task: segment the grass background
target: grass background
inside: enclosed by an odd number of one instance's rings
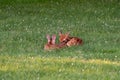
[[[90,0],[4,0],[0,0],[0,80],[14,80],[18,79],[23,80],[119,80],[120,70],[120,16],[119,12],[120,12],[120,0]],[[46,38],[46,34],[57,34],[57,44],[58,42],[58,32],[60,29],[65,33],[69,31],[71,36],[76,36],[82,38],[84,42],[84,45],[78,46],[47,52],[43,50],[44,45],[47,41]]]

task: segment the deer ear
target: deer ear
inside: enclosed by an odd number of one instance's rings
[[[50,35],[48,34],[47,33],[46,38],[49,40],[50,39]]]
[[[60,29],[59,33],[59,37],[62,33],[62,32]]]
[[[55,44],[56,36],[57,35],[52,35],[52,44]]]
[[[56,39],[56,35],[52,35],[52,39]]]
[[[50,43],[51,39],[49,34],[46,35],[46,36],[48,43]]]
[[[69,36],[70,34],[70,32],[67,32],[66,35]]]

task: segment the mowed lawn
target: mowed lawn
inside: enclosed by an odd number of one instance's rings
[[[4,0],[0,2],[0,80],[120,80],[120,1],[118,0],[61,0]],[[76,36],[82,38],[85,43],[81,46],[75,46],[53,51],[48,52],[43,50],[44,46],[47,42],[46,35],[51,34],[49,35],[56,34],[57,36],[56,43],[59,43],[59,37],[58,33],[62,29],[63,33],[70,32],[70,36]]]

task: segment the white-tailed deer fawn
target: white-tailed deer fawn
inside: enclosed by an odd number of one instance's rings
[[[47,44],[44,45],[44,50],[49,51],[56,49],[58,49],[62,48],[66,46],[66,42],[62,42],[58,44],[55,43],[56,37],[56,35],[52,35],[52,37],[49,36],[51,35],[47,35],[46,37],[48,41]]]
[[[70,37],[69,34],[70,33],[62,34],[61,30],[59,33],[59,41],[62,42],[67,42],[66,45],[69,46],[79,45],[83,44],[83,43],[82,39],[81,39],[77,37]]]

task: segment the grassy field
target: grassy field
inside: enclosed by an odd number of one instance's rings
[[[4,0],[0,0],[0,80],[120,80],[120,12],[120,1],[118,0],[61,0]],[[44,45],[47,41],[46,38],[46,34],[57,34],[57,44],[58,42],[58,33],[60,29],[65,33],[69,31],[71,36],[76,36],[82,38],[85,43],[81,46],[77,46],[66,48],[60,50],[56,50],[49,52],[43,50]]]

